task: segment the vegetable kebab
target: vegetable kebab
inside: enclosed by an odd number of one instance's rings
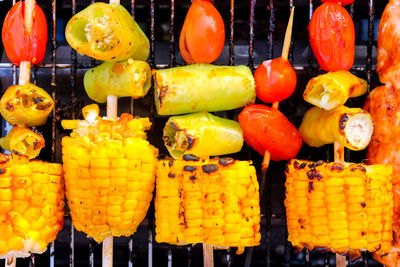
[[[181,52],[185,60],[193,65],[153,71],[155,104],[159,115],[182,115],[169,117],[164,129],[164,143],[173,159],[159,161],[157,170],[155,207],[156,211],[156,241],[179,245],[203,243],[204,266],[213,266],[213,248],[239,247],[238,253],[242,253],[245,247],[256,246],[260,241],[260,223],[259,188],[254,167],[247,161],[238,161],[231,158],[209,158],[209,156],[218,156],[239,152],[243,145],[243,134],[238,122],[213,115],[207,112],[221,111],[236,109],[254,103],[256,94],[254,78],[249,68],[245,66],[217,66],[208,64],[218,57],[223,46],[224,34],[219,29],[224,22],[219,23],[220,16],[209,1],[195,0],[190,8],[181,33],[180,46]],[[212,39],[219,39],[223,42],[202,42],[209,44],[210,54],[203,50],[207,47],[199,44],[199,39],[204,38],[213,28],[217,31],[210,34]],[[203,28],[198,23],[204,23]]]
[[[350,98],[365,94],[367,90],[367,83],[348,72],[354,62],[354,26],[350,16],[344,8],[335,3],[323,3],[314,13],[310,23],[310,41],[314,52],[322,68],[330,72],[310,80],[303,95],[305,100],[317,106],[310,109],[306,112],[299,130],[304,142],[313,147],[334,143],[334,163],[315,162],[299,160],[290,160],[286,173],[286,198],[285,202],[289,235],[288,239],[295,247],[311,249],[318,248],[323,250],[336,252],[336,266],[346,266],[346,258],[343,253],[349,253],[351,259],[360,258],[362,250],[384,253],[390,250],[392,225],[388,221],[392,214],[390,209],[393,205],[391,180],[392,168],[388,165],[369,165],[344,162],[344,147],[353,150],[362,150],[368,146],[375,128],[369,112],[358,108],[349,108],[342,105]]]
[[[66,193],[73,223],[77,230],[82,231],[99,242],[103,242],[103,266],[112,266],[113,258],[113,236],[131,236],[147,213],[153,194],[158,151],[146,139],[145,131],[150,129],[151,123],[148,118],[135,118],[129,114],[123,114],[117,119],[117,97],[141,98],[148,92],[151,84],[151,69],[145,61],[149,53],[149,41],[132,17],[116,0],[109,3],[94,3],[71,18],[66,27],[66,40],[78,52],[106,62],[86,72],[84,79],[85,90],[91,99],[100,103],[107,102],[107,118],[100,118],[99,108],[96,104],[87,106],[83,110],[84,120],[65,120],[61,122],[64,128],[73,130],[69,137],[64,137],[62,143],[66,182]]]
[[[48,116],[54,106],[53,100],[46,91],[30,83],[30,66],[42,62],[45,52],[47,40],[47,25],[44,13],[34,0],[28,0],[17,2],[8,13],[5,19],[2,31],[3,44],[8,57],[14,64],[19,66],[19,84],[8,88],[0,100],[0,113],[6,121],[15,127],[4,137],[0,141],[1,146],[5,149],[11,151],[11,155],[0,154],[0,228],[2,234],[0,240],[0,258],[6,258],[6,266],[15,266],[17,257],[27,257],[32,253],[43,253],[47,248],[48,244],[55,240],[58,233],[62,228],[64,216],[64,186],[62,172],[62,166],[59,164],[43,162],[34,158],[39,154],[44,145],[43,136],[27,128],[45,125]]]

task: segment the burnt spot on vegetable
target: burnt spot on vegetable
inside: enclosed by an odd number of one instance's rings
[[[170,178],[175,178],[176,177],[174,173],[170,172],[168,174],[169,179]]]
[[[349,118],[347,114],[348,113],[344,114],[343,114],[340,120],[340,121],[339,125],[341,130],[345,130],[344,129],[346,125],[346,121],[347,122]]]
[[[362,236],[365,236],[366,234],[365,230],[364,232],[363,230],[361,233]]]
[[[7,163],[10,159],[8,155],[4,155],[0,157],[0,164],[4,164]]]
[[[39,97],[35,97],[37,98],[34,98],[34,103],[36,104],[40,103],[44,101],[43,98]]]
[[[194,172],[197,168],[197,166],[190,166],[186,165],[188,166],[184,166],[183,170],[186,171],[190,172]]]
[[[199,157],[196,156],[192,154],[185,154],[183,157],[184,160],[187,161],[199,161]]]
[[[192,181],[193,181],[197,179],[198,178],[194,175],[193,175],[188,178]]]
[[[364,209],[366,207],[366,203],[365,202],[361,202],[360,204]]]
[[[2,174],[6,172],[5,169],[1,168],[0,169],[0,174]]]
[[[187,136],[187,144],[188,142],[187,150],[190,150],[192,147],[194,143],[194,139],[189,135],[185,135]]]
[[[181,131],[182,129],[173,122],[171,120],[170,124],[171,128],[172,128],[177,131]]]
[[[15,150],[13,150],[12,153],[18,156],[23,156],[23,154]]]
[[[308,179],[313,180],[315,178],[317,178],[319,182],[323,177],[317,170],[313,169],[311,169],[311,170],[307,172],[307,175]]]
[[[16,96],[19,95],[20,91],[20,89],[18,89],[15,94]]]
[[[204,173],[209,173],[207,174],[214,172],[216,172],[218,169],[218,165],[216,164],[205,164],[207,165],[203,165],[202,168],[202,169]]]
[[[174,163],[173,160],[170,160],[168,164],[169,167],[172,167]]]
[[[324,162],[321,160],[320,160],[316,162],[315,167],[317,167],[323,165]]]
[[[356,166],[351,168],[350,170],[353,172],[359,170],[365,173],[366,172],[366,168],[360,165],[358,165]]]
[[[163,86],[161,87],[160,88],[159,99],[160,105],[162,104],[163,100],[168,94],[168,88],[167,86]]]
[[[6,107],[7,110],[12,112],[13,110],[14,112],[14,105],[9,102],[7,102]]]
[[[314,189],[313,182],[310,181],[308,187],[308,192],[311,193]]]
[[[300,164],[299,162],[295,161],[294,161],[293,165],[295,169],[303,169],[306,165],[306,163],[304,162]]]
[[[235,160],[232,158],[220,158],[218,162],[220,165],[225,166],[225,167],[229,165],[234,164]]]
[[[343,165],[338,163],[334,163],[333,165],[332,163],[331,170],[334,171],[342,171],[344,170],[344,166]]]

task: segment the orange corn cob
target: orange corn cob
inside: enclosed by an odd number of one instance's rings
[[[55,240],[58,232],[62,229],[64,214],[64,193],[62,171],[62,166],[58,164],[49,163],[38,160],[30,160],[25,156],[0,154],[0,258],[11,257],[26,257],[33,253],[42,253],[47,249],[47,245]]]
[[[145,140],[146,136],[145,130],[149,129],[151,124],[147,118],[135,118],[128,114],[123,114],[119,120],[111,120],[103,119],[98,116],[98,105],[89,105],[82,110],[86,120],[82,121],[75,120],[61,122],[64,128],[75,129],[69,137],[63,137],[62,147],[66,186],[66,193],[73,223],[76,229],[85,233],[99,242],[108,236],[129,236],[133,234],[140,223],[145,217],[153,195],[157,157],[157,150]]]
[[[259,189],[255,168],[247,161],[237,161],[227,158],[202,160],[192,155],[188,154],[183,156],[183,160],[159,161],[156,180],[157,192],[155,201],[156,235],[156,241],[180,245],[203,242],[214,246],[235,247],[244,247],[260,245],[260,222]]]
[[[299,160],[291,160],[286,171],[286,197],[285,201],[289,239],[293,246],[312,248],[327,248],[337,253],[359,250],[378,251],[384,253],[389,251],[391,247],[392,235],[393,196],[391,179],[392,169],[391,165],[369,165],[349,163],[342,164],[338,163],[325,163],[321,161],[315,162]]]

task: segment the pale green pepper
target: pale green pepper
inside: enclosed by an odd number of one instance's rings
[[[130,58],[141,60],[146,60],[149,54],[149,40],[125,8],[119,4],[108,4],[99,2],[89,6],[71,18],[66,27],[65,33],[67,41],[71,47],[81,54],[86,55],[99,60],[108,61],[118,61]]]
[[[243,134],[238,122],[231,120],[218,117],[211,114],[205,111],[195,113],[186,115],[170,117],[165,126],[163,134],[164,143],[173,158],[180,158],[185,154],[192,154],[201,157],[215,156],[229,154],[239,152],[243,145]]]
[[[127,61],[119,62],[106,62],[86,72],[84,79],[84,87],[89,97],[93,100],[99,103],[105,103],[107,99],[107,95],[114,95],[118,97],[128,97],[139,98],[145,96],[151,85],[151,70],[149,65],[143,61],[128,59]]]
[[[219,111],[235,109],[254,103],[256,95],[254,78],[249,68],[245,66],[216,66],[208,64],[195,64],[181,67],[153,71],[155,104],[159,115],[175,115],[205,110],[208,111]]]

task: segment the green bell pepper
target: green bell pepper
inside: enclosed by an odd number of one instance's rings
[[[151,85],[151,70],[149,64],[143,61],[128,59],[127,61],[117,62],[106,62],[86,72],[84,79],[84,86],[89,98],[99,103],[105,103],[107,100],[107,95],[115,95],[118,97],[128,97],[139,98],[145,96]]]
[[[94,3],[72,17],[68,23],[65,31],[66,39],[70,46],[75,49],[78,53],[92,57],[99,60],[108,61],[118,61],[130,58],[141,60],[146,60],[149,54],[149,40],[125,8],[118,4],[108,4],[107,3]]]
[[[159,115],[175,115],[205,110],[208,111],[218,111],[236,109],[254,103],[256,95],[254,78],[249,68],[245,66],[216,66],[208,64],[194,64],[186,66],[160,70],[153,70],[155,103]]]
[[[186,115],[170,117],[164,128],[163,135],[164,143],[172,157],[176,159],[181,157],[185,154],[192,154],[201,157],[215,156],[229,154],[239,152],[243,145],[243,134],[238,122],[231,120],[218,117],[211,114],[205,111],[195,113]]]

